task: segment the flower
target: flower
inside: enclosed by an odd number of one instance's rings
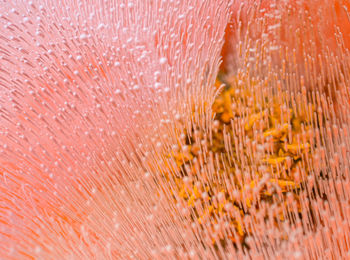
[[[168,225],[170,212],[159,218],[161,211],[168,212],[172,206],[159,199],[155,185],[145,180],[157,166],[155,160],[168,143],[169,127],[175,117],[181,119],[194,105],[201,106],[201,96],[214,97],[210,85],[215,79],[220,59],[220,52],[225,26],[228,20],[228,4],[224,1],[152,1],[87,1],[13,1],[1,3],[1,71],[0,154],[1,180],[0,247],[1,254],[8,258],[108,258],[151,257],[151,249],[164,247],[173,244],[173,239],[181,238],[176,220]],[[201,21],[201,28],[196,28],[197,21]],[[191,241],[183,244],[189,248]]]
[[[181,258],[299,258],[345,258],[349,249],[349,228],[347,216],[349,200],[349,137],[348,133],[349,37],[348,3],[341,0],[323,1],[267,1],[255,2],[207,0],[181,1],[64,1],[38,1],[5,2],[0,9],[1,36],[0,41],[0,170],[1,176],[0,251],[7,259],[48,258],[126,259]],[[221,52],[224,61],[219,74]]]

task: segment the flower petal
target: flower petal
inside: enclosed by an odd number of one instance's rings
[[[224,1],[166,1],[141,0],[112,2],[104,1],[15,1],[3,3],[0,9],[0,62],[0,170],[1,176],[0,249],[8,258],[108,258],[151,257],[150,248],[169,245],[168,249],[183,244],[175,221],[159,230],[170,219],[168,214],[154,214],[164,212],[162,207],[172,207],[153,194],[154,189],[136,183],[136,177],[146,175],[143,159],[154,156],[157,140],[166,140],[163,123],[179,114],[186,119],[194,106],[203,106],[203,100],[208,101],[213,98],[213,85],[219,65],[223,34],[228,18],[228,3]],[[158,210],[150,212],[149,208],[156,202],[160,205]],[[146,198],[144,204],[135,202]],[[145,234],[154,234],[146,239]]]

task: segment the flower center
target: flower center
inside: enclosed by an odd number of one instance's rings
[[[175,183],[172,194],[180,210],[191,219],[193,226],[197,231],[208,233],[200,235],[217,249],[228,247],[227,241],[231,241],[233,246],[250,247],[246,237],[259,235],[258,222],[279,231],[281,240],[288,235],[282,232],[282,222],[295,223],[302,220],[311,230],[315,224],[311,212],[303,212],[301,208],[307,201],[306,197],[313,197],[315,193],[323,193],[312,184],[311,172],[316,172],[319,167],[319,151],[322,151],[322,133],[318,130],[326,117],[319,109],[317,113],[315,107],[322,105],[318,97],[307,96],[306,91],[293,95],[279,88],[275,89],[269,87],[269,83],[252,79],[242,75],[226,78],[219,76],[216,83],[217,88],[224,85],[222,92],[217,97],[212,107],[213,121],[210,132],[206,133],[199,127],[193,127],[191,131],[185,131],[179,140],[179,144],[168,157],[176,162],[176,170],[165,175]]]

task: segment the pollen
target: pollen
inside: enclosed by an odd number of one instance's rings
[[[178,149],[167,156],[176,161],[176,169],[167,175],[168,180],[173,179],[175,184],[172,190],[174,202],[184,206],[197,232],[205,232],[209,242],[219,251],[228,248],[227,239],[231,241],[233,247],[249,248],[248,237],[256,235],[257,231],[251,221],[255,218],[264,223],[269,219],[271,225],[282,234],[282,222],[294,223],[299,218],[312,228],[317,224],[313,219],[304,219],[302,207],[304,194],[306,190],[306,183],[310,176],[314,176],[314,158],[318,149],[316,139],[323,139],[322,134],[317,130],[323,119],[314,117],[316,111],[314,103],[308,101],[300,104],[298,108],[294,106],[289,92],[280,89],[273,91],[267,86],[244,75],[225,77],[221,76],[215,83],[215,89],[224,86],[212,105],[212,126],[208,132],[196,126],[182,133],[184,143],[178,142]],[[305,93],[299,92],[298,98],[306,100]],[[280,239],[286,239],[286,236],[281,235]],[[318,191],[313,189],[313,193]]]
[[[350,259],[350,247],[350,4],[349,0],[262,0],[203,0],[181,1],[147,0],[81,1],[15,0],[0,3],[0,258],[9,259]]]

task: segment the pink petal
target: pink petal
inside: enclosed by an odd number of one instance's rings
[[[212,85],[219,66],[223,34],[228,18],[228,4],[222,1],[164,1],[141,0],[133,2],[127,1],[15,1],[2,3],[0,10],[0,95],[0,169],[1,175],[0,250],[7,258],[109,258],[150,257],[152,246],[184,243],[175,239],[184,238],[176,232],[176,221],[159,232],[156,227],[170,216],[165,214],[154,222],[146,220],[149,204],[158,199],[144,187],[137,193],[129,191],[135,183],[125,186],[127,182],[145,174],[144,163],[138,155],[143,154],[145,158],[154,157],[155,140],[167,140],[164,123],[179,116],[187,118],[193,105],[202,106],[202,100],[213,98]],[[134,203],[130,194],[146,200],[144,206]],[[157,237],[142,238],[148,232],[153,232]],[[166,208],[167,203],[159,202]]]

